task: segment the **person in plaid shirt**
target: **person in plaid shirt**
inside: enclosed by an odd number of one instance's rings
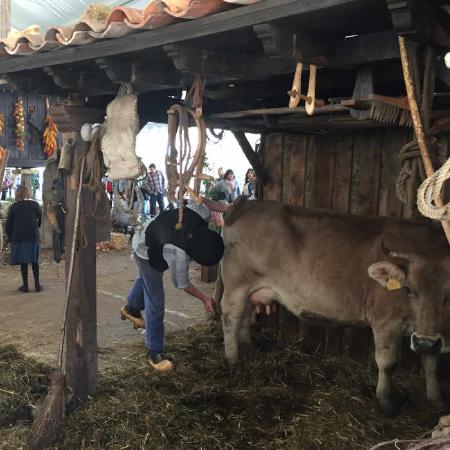
[[[164,195],[166,191],[166,182],[164,174],[159,170],[157,170],[155,164],[149,164],[149,169],[147,177],[145,183],[145,188],[148,192],[150,201],[150,216],[155,218],[156,214],[156,202],[159,206],[159,213],[164,212]]]

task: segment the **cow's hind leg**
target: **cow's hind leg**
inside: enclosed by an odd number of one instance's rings
[[[431,400],[441,403],[443,402],[441,388],[438,377],[437,372],[438,360],[437,356],[431,355],[421,355],[422,364],[424,369],[425,376],[426,382],[426,387],[427,397]]]
[[[376,391],[376,395],[381,408],[387,410],[391,410],[392,406],[391,398],[392,390],[392,374],[398,362],[402,335],[400,327],[389,327],[382,323],[379,329],[373,329],[375,346],[375,357],[378,368],[378,381]]]
[[[243,290],[235,290],[230,293],[225,289],[221,304],[222,310],[222,323],[224,338],[225,356],[229,363],[233,364],[237,362],[238,358],[238,343],[239,331],[241,324],[241,320],[246,308],[247,302],[246,292]]]

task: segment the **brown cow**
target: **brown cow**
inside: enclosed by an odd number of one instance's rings
[[[450,300],[450,252],[440,229],[420,223],[392,218],[354,216],[322,210],[292,207],[269,201],[241,201],[226,215],[223,233],[225,252],[222,262],[224,293],[221,304],[226,359],[232,364],[238,360],[238,340],[249,342],[249,326],[253,307],[266,307],[276,300],[299,318],[313,318],[354,326],[371,326],[375,342],[375,357],[379,372],[377,388],[377,398],[382,406],[389,406],[391,390],[391,373],[398,359],[402,334],[411,335],[411,348],[421,354],[426,375],[427,394],[430,399],[441,401],[441,392],[436,373],[437,353],[448,351],[443,335],[443,317],[445,302]]]

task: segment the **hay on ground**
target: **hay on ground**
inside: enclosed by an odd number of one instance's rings
[[[173,355],[178,365],[175,373],[162,375],[154,372],[147,365],[145,347],[130,347],[130,353],[113,369],[109,369],[100,376],[100,390],[93,400],[71,417],[66,417],[57,449],[238,449],[247,448],[270,449],[330,449],[337,450],[366,449],[378,442],[393,439],[415,439],[435,425],[441,412],[436,406],[426,400],[423,377],[402,372],[396,377],[403,390],[409,393],[411,399],[398,416],[391,418],[382,417],[377,409],[371,386],[376,380],[376,372],[355,362],[335,359],[316,354],[305,354],[300,342],[283,350],[274,335],[266,330],[257,334],[254,348],[242,354],[241,363],[232,371],[224,361],[221,331],[217,325],[202,325],[177,334],[168,340],[167,353]],[[385,449],[395,449],[393,445]]]

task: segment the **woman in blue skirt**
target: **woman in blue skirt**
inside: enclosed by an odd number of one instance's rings
[[[31,263],[35,284],[36,293],[42,290],[39,279],[39,261],[40,247],[39,228],[41,224],[41,209],[38,203],[30,199],[30,193],[28,188],[22,185],[17,188],[15,198],[15,203],[10,207],[7,218],[6,225],[6,233],[11,245],[11,265],[21,265],[23,285],[19,287],[19,291],[24,292],[29,292],[28,281],[28,264]]]

